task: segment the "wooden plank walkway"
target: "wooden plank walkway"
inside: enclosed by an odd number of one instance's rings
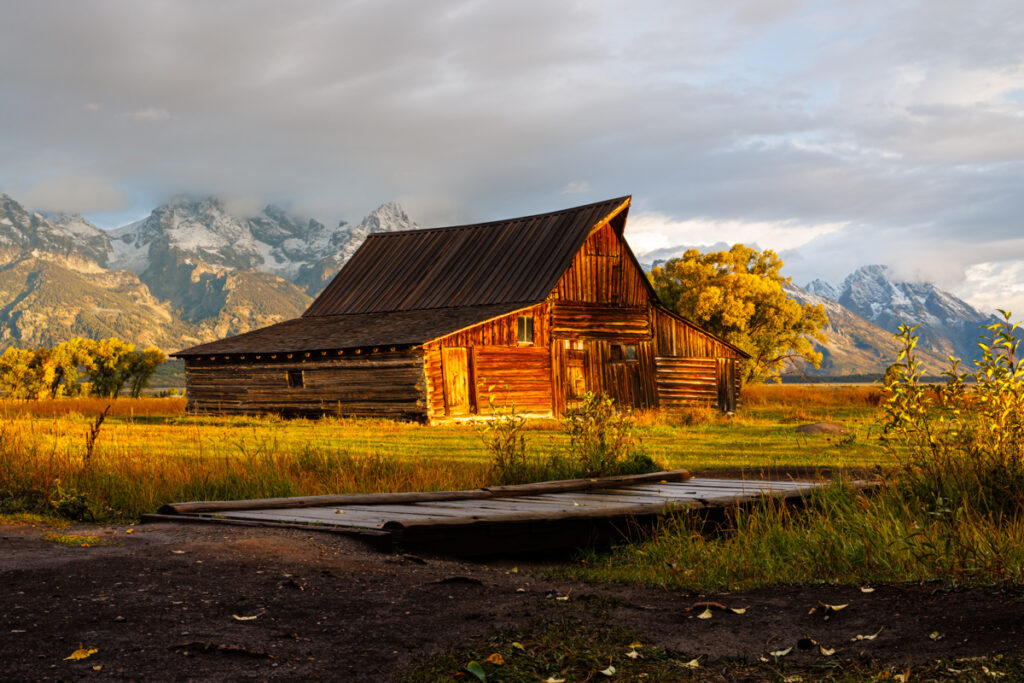
[[[718,510],[749,503],[767,494],[787,499],[800,498],[821,484],[811,482],[692,478],[684,469],[643,475],[543,483],[448,492],[349,495],[234,501],[175,503],[164,506],[156,515],[144,515],[143,522],[166,520],[297,527],[348,534],[387,548],[403,547],[460,555],[476,555],[544,550],[606,543],[635,532],[640,524],[648,523],[662,516],[697,510]]]

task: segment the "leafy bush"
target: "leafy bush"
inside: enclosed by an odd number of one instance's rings
[[[502,485],[524,483],[530,480],[529,474],[531,469],[526,447],[525,437],[523,433],[526,418],[516,412],[514,404],[510,404],[510,413],[501,413],[492,402],[490,403],[491,417],[478,428],[478,432],[491,457],[490,466],[492,480]]]
[[[636,428],[630,411],[617,409],[613,400],[604,393],[599,395],[589,392],[584,397],[580,406],[567,412],[563,422],[570,440],[567,454],[572,468],[581,477],[596,477],[653,471],[658,468],[653,460],[645,453],[636,434]]]
[[[988,327],[989,337],[979,345],[984,353],[971,374],[960,370],[959,359],[950,358],[951,368],[944,373],[948,379],[944,385],[922,384],[922,366],[913,353],[917,342],[913,327],[902,326],[897,337],[902,342],[898,368],[890,372],[886,388],[884,435],[888,446],[902,461],[895,483],[907,495],[921,501],[938,519],[967,514],[981,514],[993,518],[1024,513],[1024,363],[1019,357],[1020,340],[1015,336],[1020,323],[1011,324],[1009,312],[1000,311],[1004,320]]]
[[[65,490],[57,483],[53,496],[50,500],[50,504],[55,514],[59,517],[75,521],[95,521],[95,516],[92,509],[92,504],[87,494],[78,491],[73,488]]]

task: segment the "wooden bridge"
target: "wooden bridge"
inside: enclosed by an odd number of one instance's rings
[[[157,514],[143,516],[143,522],[170,521],[295,527],[351,535],[383,548],[403,548],[466,556],[527,552],[601,544],[628,537],[640,527],[666,515],[695,511],[711,512],[750,503],[768,494],[786,499],[800,498],[820,484],[810,482],[693,478],[684,469],[643,475],[560,481],[445,492],[339,495],[235,501],[175,503],[163,506]]]

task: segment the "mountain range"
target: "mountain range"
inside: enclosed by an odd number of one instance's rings
[[[54,344],[74,336],[99,337],[114,336],[171,351],[299,316],[370,233],[414,229],[418,227],[397,203],[385,203],[354,226],[342,221],[333,227],[272,205],[249,217],[230,212],[218,198],[177,198],[153,210],[146,218],[113,230],[102,230],[79,215],[32,212],[7,195],[0,194],[0,348],[10,345],[29,347]],[[980,328],[993,319],[932,284],[902,281],[882,265],[860,267],[837,285],[817,280],[802,287],[787,285],[788,294],[799,301],[823,305],[830,320],[826,343],[817,345],[824,358],[821,368],[808,374],[832,376],[880,374],[895,358],[898,349],[892,335],[899,324],[919,324],[919,354],[931,373],[946,368],[948,355],[975,359]],[[682,246],[641,255],[641,261],[654,264],[682,253]]]
[[[253,217],[230,214],[220,200],[179,198],[157,208],[147,218],[111,231],[102,230],[78,215],[33,213],[7,195],[0,195],[0,347],[50,345],[75,336],[99,337],[114,336],[171,351],[298,316],[371,232],[405,230],[418,228],[396,203],[384,204],[354,226],[342,221],[334,228],[270,205]]]

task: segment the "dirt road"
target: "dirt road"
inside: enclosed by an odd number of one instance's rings
[[[540,578],[541,565],[514,561],[468,563],[436,558],[378,554],[349,539],[293,530],[158,524],[134,527],[86,527],[60,532],[97,535],[115,545],[70,548],[43,539],[44,528],[0,525],[0,678],[7,680],[239,680],[302,679],[368,681],[389,680],[406,667],[479,636],[563,617],[617,624],[641,633],[647,641],[708,662],[723,658],[750,658],[811,638],[838,651],[835,656],[856,657],[863,653],[882,662],[903,663],[996,653],[1024,653],[1024,597],[1021,593],[977,590],[947,593],[930,586],[877,587],[874,592],[824,586],[777,589],[720,595],[697,595],[661,590],[551,582]],[[744,614],[717,612],[714,619],[698,620],[694,603],[708,600],[748,608]],[[98,651],[81,661],[64,660],[81,645]],[[828,615],[818,602],[850,605]],[[796,651],[791,657],[821,657],[817,650]],[[875,633],[874,640],[852,640]]]

